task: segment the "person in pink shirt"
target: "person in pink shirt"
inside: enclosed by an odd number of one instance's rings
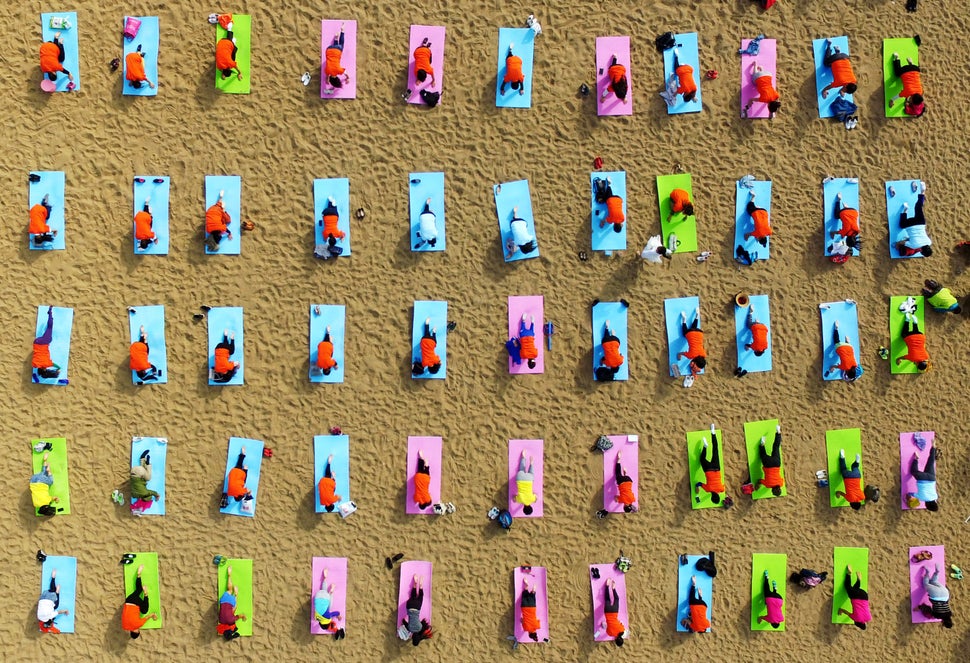
[[[839,608],[838,614],[848,616],[859,629],[866,630],[868,622],[872,620],[869,604],[869,600],[868,593],[861,588],[861,576],[857,571],[855,583],[852,582],[852,567],[847,565],[845,581],[845,586],[850,602],[852,608],[851,612],[847,611],[843,608]]]
[[[764,570],[763,593],[766,610],[766,614],[758,617],[758,622],[766,622],[776,629],[785,621],[783,609],[784,607],[784,600],[780,593],[777,592],[777,585],[776,581],[771,581],[767,570]]]

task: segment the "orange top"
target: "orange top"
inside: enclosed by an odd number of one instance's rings
[[[522,59],[517,56],[513,55],[506,58],[506,73],[503,79],[503,82],[508,83],[523,83],[525,78],[522,69]]]
[[[619,351],[620,344],[619,341],[607,341],[602,344],[604,353],[603,364],[610,368],[618,368],[624,363],[624,357]]]
[[[844,488],[845,498],[849,503],[865,502],[865,495],[861,485],[862,479],[858,478],[844,478]]]
[[[39,52],[40,60],[40,67],[43,73],[50,73],[64,71],[64,66],[59,62],[60,51],[57,45],[51,42],[45,42],[41,44]]]
[[[134,371],[141,371],[151,369],[151,364],[148,359],[149,351],[148,345],[141,341],[136,341],[130,345],[130,369]]]
[[[751,325],[752,340],[751,347],[753,351],[759,352],[767,350],[768,346],[767,340],[768,334],[768,330],[767,326],[759,322]]]
[[[337,497],[335,493],[336,484],[334,478],[322,477],[318,484],[320,506],[330,506],[334,504],[338,501]]]
[[[318,345],[318,356],[316,362],[317,367],[321,369],[332,369],[338,364],[333,358],[334,347],[332,342],[328,341],[321,341]]]
[[[520,344],[520,357],[527,360],[532,359],[536,359],[538,356],[538,350],[535,343],[535,336],[522,336],[519,338]]]
[[[49,216],[47,209],[42,204],[36,204],[29,209],[29,227],[28,232],[31,234],[42,234],[50,232],[51,229],[47,223]]]
[[[135,82],[140,81],[146,81],[147,78],[145,70],[144,59],[140,53],[136,52],[132,52],[125,56],[125,72],[126,80]]]
[[[923,94],[923,88],[921,82],[920,71],[909,71],[903,73],[901,77],[903,88],[900,94],[904,97],[908,97],[914,94]]]
[[[608,72],[608,76],[611,84],[616,83],[624,79],[626,75],[626,67],[620,64],[616,64],[609,67]]]
[[[768,488],[781,487],[784,485],[784,480],[781,475],[781,468],[777,467],[763,467],[764,478],[759,481],[760,484]]]
[[[754,84],[759,94],[757,101],[767,104],[778,100],[780,96],[777,91],[772,85],[772,81],[770,76],[764,75],[754,79]]]
[[[155,238],[156,236],[152,228],[152,215],[142,210],[135,214],[134,218],[135,230],[135,239],[140,240],[150,240]]]
[[[754,227],[753,236],[760,239],[772,235],[772,230],[770,226],[770,221],[768,212],[764,209],[758,208],[751,213],[751,217],[754,223]]]
[[[905,341],[908,350],[907,354],[902,358],[910,361],[914,363],[929,361],[929,355],[925,348],[925,335],[921,333],[913,334],[903,337],[904,343]]]
[[[537,618],[536,613],[537,607],[522,607],[521,609],[521,623],[523,630],[529,633],[534,633],[538,631],[541,626],[540,622]]]
[[[323,235],[325,239],[331,235],[338,239],[342,239],[345,235],[343,231],[339,229],[338,224],[339,220],[339,216],[335,214],[323,215],[324,226],[323,229]]]
[[[346,69],[341,67],[342,50],[338,48],[331,48],[326,48],[325,55],[325,69],[324,67],[325,76],[329,77],[343,75]]]
[[[836,60],[831,63],[831,68],[834,80],[834,86],[841,87],[851,83],[858,83],[853,71],[851,61],[847,58]]]
[[[693,632],[705,632],[711,625],[706,615],[707,611],[707,605],[696,604],[689,607],[690,613],[690,627]]]
[[[722,479],[722,472],[718,470],[705,471],[706,483],[700,486],[709,493],[722,493],[727,491]]]
[[[622,504],[627,505],[633,505],[636,501],[633,490],[633,484],[631,480],[630,482],[625,482],[618,484],[618,492],[617,501]]]
[[[415,75],[420,71],[424,71],[433,77],[434,71],[431,65],[432,53],[430,48],[426,46],[418,46],[413,53],[414,61],[415,61],[414,68]]]
[[[413,499],[416,504],[426,504],[432,502],[430,491],[430,474],[416,473],[414,477],[414,494]]]
[[[219,348],[217,347],[214,352],[214,365],[213,370],[217,373],[229,373],[234,367],[234,362],[230,361],[230,353],[228,348]]]
[[[436,353],[436,341],[429,338],[422,338],[420,342],[421,359],[421,363],[424,368],[428,368],[441,363],[440,357]]]
[[[844,371],[847,371],[857,366],[857,363],[854,356],[854,350],[852,346],[848,344],[843,344],[836,347],[836,353],[840,360],[838,368]]]
[[[216,231],[225,232],[228,230],[228,225],[231,220],[231,218],[222,205],[217,203],[208,208],[205,215],[205,229],[207,233]]]
[[[248,492],[245,485],[246,479],[246,472],[242,469],[234,467],[228,472],[227,493],[230,497],[240,497],[246,495]]]
[[[625,626],[620,621],[617,613],[605,613],[606,627],[606,631],[607,635],[614,638],[626,632]]]
[[[683,94],[685,95],[697,91],[697,86],[694,80],[693,73],[693,68],[689,65],[683,64],[676,68],[674,73],[677,75],[680,85],[676,92],[679,94]]]
[[[671,210],[673,212],[681,212],[684,210],[685,206],[691,203],[690,197],[688,192],[682,189],[676,188],[670,192]]]
[[[216,64],[217,70],[234,69],[238,69],[237,62],[232,58],[235,45],[231,40],[224,38],[217,43],[215,54]]]
[[[697,330],[687,331],[686,338],[688,345],[688,351],[684,353],[686,357],[692,360],[701,357],[706,357],[706,350],[704,347],[704,332]]]
[[[848,236],[855,235],[860,233],[859,220],[859,214],[858,210],[850,208],[842,208],[839,213],[839,217],[842,224],[841,229],[837,232],[843,236]]]
[[[141,616],[139,606],[129,603],[124,603],[121,619],[122,628],[127,631],[135,631],[141,628],[149,619],[147,616],[143,618]]]
[[[623,212],[623,200],[618,196],[613,195],[606,199],[607,215],[606,222],[612,224],[622,224],[625,220],[625,216]]]
[[[54,365],[50,354],[49,345],[33,344],[32,365],[33,368],[48,368]]]

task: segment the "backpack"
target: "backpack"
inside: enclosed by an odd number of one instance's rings
[[[623,551],[621,549],[619,557],[616,560],[615,565],[617,569],[622,573],[627,573],[632,566],[632,561],[630,558],[623,555]]]
[[[420,93],[420,97],[425,104],[430,107],[435,107],[439,102],[441,94],[440,92],[433,92],[426,90],[422,90]]]
[[[606,203],[606,194],[607,184],[604,179],[597,177],[593,179],[593,185],[596,203]]]
[[[598,451],[605,452],[613,447],[613,442],[608,437],[604,435],[600,435],[597,439],[592,448],[592,451]]]
[[[512,527],[513,519],[511,513],[507,510],[501,510],[497,518],[496,519],[498,523],[503,529],[508,530]]]
[[[655,45],[658,52],[661,53],[672,48],[676,45],[676,40],[673,33],[669,31],[658,36],[655,40]]]
[[[742,245],[738,245],[736,249],[735,256],[735,261],[743,265],[753,265],[753,260],[750,254]]]

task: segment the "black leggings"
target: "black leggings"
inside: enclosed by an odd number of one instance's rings
[[[902,329],[902,337],[905,338],[912,335],[917,335],[921,334],[919,329],[917,319],[912,319],[908,320],[904,318]]]
[[[234,354],[235,348],[234,339],[231,339],[224,335],[222,341],[217,344],[216,349],[228,349],[230,356]]]
[[[854,585],[852,579],[852,574],[847,570],[846,574],[845,585],[846,591],[850,600],[868,600],[868,595],[866,591],[861,588],[861,577],[856,579]]]
[[[56,45],[59,51],[58,58],[58,62],[62,64],[65,60],[66,55],[62,40],[56,39],[49,42]],[[58,72],[48,72],[47,76],[49,80],[56,81]],[[62,69],[63,73],[70,76],[70,72],[66,69]]]
[[[697,590],[696,585],[692,584],[690,590],[688,600],[689,605],[700,605],[707,606],[706,602],[701,598],[699,593]]]
[[[632,483],[632,479],[628,476],[623,473],[621,465],[619,461],[617,461],[614,470],[614,474],[615,480],[618,486],[624,483]]]
[[[134,591],[126,597],[125,602],[127,604],[132,604],[138,606],[140,614],[146,614],[149,609],[149,598],[144,593],[141,577],[136,577],[136,582]]]
[[[840,333],[838,328],[834,326],[833,331],[833,344],[837,345],[843,342],[841,339]]]
[[[903,211],[900,216],[900,224],[901,228],[905,228],[922,225],[925,226],[926,222],[923,210],[923,207],[925,203],[925,194],[919,194],[916,204],[913,217],[908,217],[907,212]]]
[[[824,66],[830,67],[834,61],[849,59],[848,55],[844,53],[835,51],[834,46],[830,44],[827,49],[823,62]]]
[[[716,435],[712,435],[712,441],[711,445],[710,460],[705,460],[705,455],[702,448],[700,456],[700,463],[703,471],[718,471],[721,469]]]
[[[423,337],[424,338],[430,339],[436,342],[436,333],[431,330],[430,323],[426,323],[424,332]]]
[[[619,342],[619,338],[614,335],[605,328],[604,327],[604,331],[602,339],[602,343],[606,343],[612,341]]]
[[[424,459],[419,457],[417,463],[417,473],[421,474],[430,475],[430,468]]]
[[[893,58],[893,68],[895,77],[900,78],[904,73],[915,72],[921,71],[918,65],[912,64],[902,65],[900,60],[896,58]]]
[[[747,205],[746,210],[749,215],[753,215],[753,213],[759,210],[768,211],[763,208],[760,208],[755,205],[753,201],[749,201]]]
[[[329,463],[328,461],[325,467],[324,476],[326,478],[333,478],[330,461]]]
[[[936,457],[936,447],[931,448],[923,471],[919,471],[917,458],[913,457],[910,469],[912,474],[917,481],[936,481],[935,465]]]
[[[615,588],[612,588],[612,601],[611,598],[611,588],[608,586],[604,586],[605,594],[604,613],[609,614],[617,614],[619,611],[619,601],[618,594]]]
[[[769,454],[764,446],[759,446],[759,451],[761,462],[763,467],[773,468],[774,467],[781,467],[781,457],[780,453],[781,437],[781,432],[776,432],[773,449],[770,454]]]
[[[686,336],[687,333],[691,331],[701,331],[699,318],[695,318],[689,327],[684,321],[681,325],[683,335]]]
[[[55,593],[54,605],[55,611],[59,606],[59,592],[57,592],[57,588],[56,581],[54,577],[52,577],[49,584],[49,592]]]
[[[406,603],[406,610],[421,610],[423,604],[424,592],[423,588],[419,589],[416,587],[412,587],[409,597]]]
[[[782,599],[781,594],[773,590],[768,576],[765,574],[763,582],[763,594],[765,599],[769,598],[773,598]]]
[[[521,608],[533,608],[537,607],[537,603],[536,592],[534,591],[523,590],[521,601]]]
[[[228,68],[222,70],[223,77],[226,78],[232,75],[233,68]],[[231,55],[231,60],[234,61],[236,60],[238,49],[234,43],[233,48]],[[225,39],[232,41],[233,39],[233,32],[228,30]]]

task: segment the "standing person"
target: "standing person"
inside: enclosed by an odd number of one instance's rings
[[[629,102],[628,97],[628,80],[626,74],[626,67],[618,63],[617,56],[613,54],[607,71],[608,83],[600,98],[604,100],[612,93],[625,104]]]
[[[32,349],[32,366],[38,377],[46,379],[53,379],[58,377],[60,372],[60,367],[52,361],[50,353],[50,345],[53,339],[53,307],[49,306],[45,331],[39,336],[34,339]]]
[[[424,591],[422,585],[422,578],[415,574],[409,596],[405,604],[406,612],[406,618],[402,620],[402,625],[410,635],[411,643],[417,647],[421,641],[433,637],[433,630],[428,621],[420,617],[424,598]]]
[[[151,490],[147,487],[147,483],[152,480],[152,469],[149,449],[145,449],[140,456],[138,465],[131,467],[130,471],[129,486],[132,498],[138,500],[146,502],[157,501],[161,499],[161,495],[157,491]]]
[[[74,76],[63,65],[65,58],[65,52],[63,40],[59,31],[54,34],[51,42],[43,42],[40,47],[39,54],[40,67],[43,75],[52,81],[56,81],[59,72],[65,74],[70,82],[74,82]]]
[[[323,340],[318,343],[318,347],[317,358],[315,362],[314,369],[315,374],[329,375],[332,371],[338,367],[338,363],[333,357],[334,347],[331,336],[331,329],[329,325],[326,328]]]
[[[921,294],[925,297],[927,302],[934,310],[942,313],[951,312],[958,315],[963,311],[958,301],[949,288],[944,287],[934,280],[926,279]]]
[[[678,49],[673,48],[673,64],[674,72],[672,78],[678,79],[679,85],[676,90],[676,94],[681,94],[685,103],[696,101],[697,88],[697,84],[694,78],[694,72],[693,67],[688,64],[680,62]]]
[[[129,350],[130,358],[129,364],[130,370],[134,371],[139,379],[143,381],[150,381],[158,379],[162,374],[157,367],[150,363],[149,358],[149,348],[147,334],[144,326],[140,326],[138,340],[132,343]]]
[[[618,233],[622,232],[625,220],[625,216],[623,212],[623,199],[612,191],[612,182],[611,178],[607,177],[605,187],[602,192],[597,192],[597,201],[606,204],[606,215],[600,222],[599,227],[603,228],[608,224],[612,225],[615,232]]]
[[[36,614],[39,624],[40,630],[45,633],[60,633],[55,624],[55,620],[58,616],[69,614],[70,610],[58,610],[59,603],[60,585],[56,584],[56,569],[51,571],[51,577],[48,589],[41,592],[38,602]]]
[[[753,62],[751,79],[753,84],[758,92],[758,97],[751,99],[745,106],[743,110],[743,116],[746,117],[752,106],[755,102],[766,104],[769,112],[769,119],[773,119],[778,110],[781,108],[780,96],[778,92],[772,84],[772,73],[767,71],[756,62]]]
[[[839,88],[839,95],[843,97],[847,94],[854,94],[857,89],[857,80],[854,74],[850,58],[847,54],[842,53],[839,46],[832,44],[830,39],[825,40],[825,55],[823,61],[823,65],[830,68],[834,81],[821,90],[821,97],[825,99],[830,89]]]
[[[596,369],[595,374],[596,379],[602,381],[612,381],[619,371],[625,360],[624,356],[620,352],[621,341],[613,332],[610,325],[610,321],[606,320],[604,324],[603,334],[601,343],[603,351],[603,356],[600,363],[600,367]]]
[[[855,352],[848,336],[843,339],[840,334],[838,321],[836,319],[833,330],[833,340],[835,352],[839,359],[839,363],[828,368],[827,375],[837,370],[842,370],[843,381],[853,382],[861,376],[862,372],[855,357]]]
[[[33,240],[34,244],[38,246],[47,243],[52,243],[57,234],[57,230],[51,229],[48,223],[52,210],[49,194],[45,194],[40,203],[33,205],[29,211],[29,222],[28,233]]]
[[[655,264],[661,264],[664,258],[672,261],[672,254],[664,244],[661,235],[656,235],[650,237],[641,254],[641,258]]]
[[[344,629],[340,628],[337,619],[340,615],[340,612],[331,610],[335,588],[334,584],[327,585],[327,570],[323,569],[321,585],[319,590],[314,594],[313,602],[314,617],[323,631],[335,634],[335,639],[341,639],[344,633]]]
[[[627,632],[626,626],[619,620],[619,597],[615,585],[615,578],[608,578],[604,585],[604,621],[593,635],[596,637],[605,631],[606,635],[614,639],[614,644],[619,647],[624,646],[624,638]]]
[[[537,616],[537,599],[536,586],[534,581],[530,584],[529,573],[523,574],[523,586],[521,598],[520,617],[521,628],[527,633],[529,638],[536,642],[539,642],[538,632],[541,627],[541,623]]]
[[[248,477],[248,467],[245,463],[246,450],[243,446],[238,455],[236,465],[229,470],[227,477],[227,485],[226,492],[222,497],[222,508],[228,507],[228,498],[232,497],[236,502],[247,501],[254,499],[251,491],[246,485],[246,481]]]
[[[209,207],[206,212],[205,217],[206,246],[213,252],[217,251],[219,244],[222,241],[224,232],[230,241],[232,238],[232,233],[229,227],[231,221],[231,217],[224,207],[224,191],[220,191],[218,199],[215,204]]]
[[[238,589],[232,582],[232,566],[227,567],[227,584],[226,589],[219,599],[219,609],[217,629],[217,633],[222,636],[228,641],[241,636],[238,631],[237,621],[247,621],[247,616],[236,612]]]
[[[420,84],[424,83],[430,75],[430,79],[429,89],[434,89],[435,81],[434,70],[432,66],[432,59],[431,42],[426,36],[420,45],[413,51],[414,65],[414,71],[416,82]]]
[[[143,83],[147,83],[151,89],[155,89],[155,84],[147,78],[144,61],[145,55],[142,49],[142,45],[139,44],[135,52],[130,53],[125,56],[125,77],[132,87],[137,89],[141,87]]]
[[[214,352],[213,381],[220,383],[226,383],[232,380],[239,368],[240,364],[229,359],[235,353],[234,333],[227,330],[224,330],[223,339],[215,346]]]
[[[153,219],[150,204],[150,198],[146,198],[142,210],[138,211],[134,216],[134,234],[140,250],[147,250],[151,244],[158,242],[158,238],[153,230]]]
[[[908,216],[909,203],[904,203],[900,218],[901,231],[896,238],[896,248],[902,257],[906,257],[920,254],[925,257],[930,257],[932,253],[931,240],[926,231],[926,220],[924,214],[924,207],[926,200],[926,185],[922,182],[914,182],[913,190],[919,192],[913,218]]]
[[[838,608],[838,614],[846,616],[853,620],[854,624],[862,630],[866,630],[868,624],[872,619],[869,603],[869,597],[866,591],[861,588],[861,574],[856,572],[856,579],[853,584],[851,566],[847,565],[846,574],[844,581],[844,586],[849,598],[852,611],[847,611],[843,608]]]
[[[904,100],[904,114],[919,118],[925,111],[925,105],[923,95],[923,88],[921,82],[920,67],[913,63],[912,58],[907,58],[907,65],[902,66],[899,53],[892,53],[892,60],[894,76],[902,81],[902,90],[887,103],[891,109],[898,100]]]
[[[327,83],[326,93],[331,94],[337,89],[350,82],[350,76],[346,73],[346,69],[341,66],[341,60],[345,42],[344,24],[342,22],[339,33],[335,35],[330,45],[325,49],[325,62],[324,73]]]
[[[896,358],[895,362],[897,366],[904,360],[914,363],[920,372],[925,372],[930,366],[929,355],[925,347],[925,334],[919,330],[918,321],[912,313],[906,312],[904,318],[902,329],[902,338],[907,347],[907,354]]]
[[[504,94],[507,85],[510,85],[512,90],[518,90],[519,95],[523,95],[525,90],[525,75],[523,71],[523,63],[521,58],[513,54],[513,46],[510,42],[505,61],[506,67],[506,71],[500,87],[500,94]]]
[[[745,349],[750,350],[758,357],[762,356],[768,349],[768,326],[758,320],[753,306],[749,306],[749,311],[746,320],[747,329],[750,333],[752,338],[751,343],[744,344]]]
[[[523,505],[523,513],[528,516],[532,514],[534,510],[533,506],[539,499],[534,490],[534,479],[535,479],[532,456],[527,456],[526,450],[523,448],[520,458],[519,467],[515,477],[516,489],[516,494],[513,501]]]
[[[618,452],[616,458],[614,469],[614,477],[617,487],[617,494],[615,498],[616,502],[622,504],[624,512],[629,513],[636,511],[636,497],[634,491],[633,479],[628,475],[621,463],[621,457],[622,453]]]
[[[688,358],[690,362],[689,366],[692,377],[698,375],[707,365],[707,354],[704,344],[704,333],[700,327],[700,314],[699,309],[695,309],[695,314],[693,322],[688,328],[686,312],[681,311],[681,331],[688,344],[688,350],[677,354],[677,359]]]
[[[129,632],[132,639],[137,639],[140,635],[140,628],[150,620],[154,621],[158,619],[157,613],[148,614],[149,606],[148,588],[143,587],[142,574],[145,565],[140,565],[137,570],[136,581],[134,591],[126,597],[121,616],[121,624],[123,629]]]
[[[907,499],[925,503],[927,510],[934,512],[938,510],[938,498],[936,472],[937,444],[930,449],[926,463],[923,470],[919,471],[919,451],[915,451],[910,466],[910,472],[916,480],[916,492],[908,494]]]
[[[768,247],[768,238],[773,234],[769,214],[767,209],[758,207],[755,203],[756,194],[753,188],[749,193],[750,197],[746,207],[747,212],[751,218],[754,227],[752,232],[743,234],[746,241],[753,236],[761,246]]]
[[[38,515],[49,516],[54,516],[56,512],[55,502],[56,504],[60,498],[50,495],[50,489],[54,481],[48,461],[49,454],[45,452],[41,471],[32,475],[29,481],[29,487],[31,495],[32,504],[38,511]]]
[[[849,467],[846,461],[844,448],[840,452],[839,463],[840,473],[843,480],[844,491],[835,491],[836,497],[841,497],[845,499],[849,502],[852,509],[856,510],[860,510],[865,501],[865,493],[862,486],[862,475],[860,467],[861,463],[861,456],[856,454],[854,463]]]
[[[923,566],[922,584],[931,605],[921,604],[916,608],[927,618],[940,619],[947,630],[953,627],[951,608],[949,602],[951,592],[938,580],[942,569],[937,564],[931,577],[928,567]]]
[[[537,244],[534,236],[529,231],[528,226],[526,221],[517,215],[518,208],[517,206],[512,209],[512,217],[510,223],[511,238],[506,243],[506,259],[510,259],[515,254],[516,250],[520,251],[524,254],[529,254],[537,249]]]
[[[766,614],[758,617],[758,622],[768,622],[773,628],[778,629],[785,620],[784,611],[784,599],[777,590],[777,581],[771,581],[767,570],[764,570],[763,593],[766,610]]]
[[[436,222],[436,216],[431,208],[431,198],[429,197],[426,201],[424,208],[419,217],[419,227],[416,234],[419,240],[413,248],[419,249],[426,243],[433,248],[436,244],[438,233]]]
[[[781,444],[782,436],[779,424],[777,425],[773,448],[770,454],[767,452],[765,436],[761,437],[759,448],[759,456],[761,461],[763,478],[758,483],[762,486],[769,488],[774,496],[781,496],[785,482],[781,474]]]
[[[688,617],[682,620],[681,624],[690,631],[694,633],[702,633],[707,631],[711,627],[711,623],[707,618],[707,603],[704,601],[701,590],[697,587],[696,577],[692,575],[688,599]]]
[[[227,32],[226,36],[219,40],[216,45],[215,54],[216,67],[221,73],[223,79],[229,78],[235,69],[238,80],[243,80],[243,74],[236,60],[238,50],[233,33],[233,26],[231,14],[219,15],[218,21]]]
[[[425,509],[431,506],[433,501],[430,491],[430,485],[431,481],[430,472],[430,467],[424,459],[423,451],[419,450],[417,456],[417,463],[416,472],[413,478],[414,485],[413,500],[419,509]]]
[[[722,470],[714,423],[711,428],[712,448],[709,453],[709,444],[707,438],[704,438],[699,458],[700,464],[705,476],[706,482],[697,482],[694,487],[695,501],[700,502],[700,491],[707,491],[710,495],[711,501],[715,504],[721,504],[721,494],[726,492],[726,487],[723,481]]]
[[[441,370],[442,366],[441,358],[436,353],[437,342],[436,337],[436,328],[432,328],[430,322],[430,318],[426,318],[424,326],[424,332],[419,345],[420,349],[420,357],[413,362],[412,369],[412,373],[416,375],[420,375],[427,371],[432,374],[436,374]]]
[[[859,212],[857,209],[846,207],[843,205],[841,192],[836,194],[835,201],[834,214],[835,218],[839,219],[840,226],[837,230],[830,232],[830,238],[834,240],[836,236],[840,236],[849,249],[858,248],[860,235]],[[829,247],[831,253],[835,253],[835,245]]]
[[[336,487],[336,478],[332,472],[332,468],[333,454],[330,454],[327,459],[323,476],[318,483],[318,498],[321,506],[325,508],[327,512],[333,512],[336,506],[341,500],[341,496],[335,493]]]

